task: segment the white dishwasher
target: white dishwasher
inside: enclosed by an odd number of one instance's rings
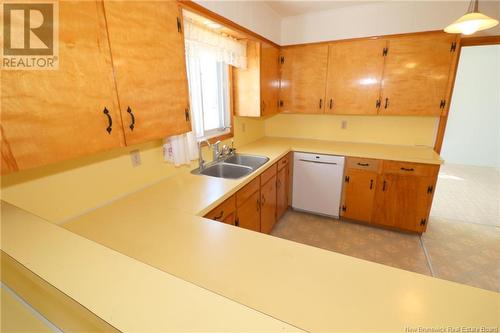
[[[293,189],[292,206],[294,209],[328,216],[339,217],[340,201],[343,181],[344,163],[344,157],[340,156],[295,152],[294,154],[293,177]]]

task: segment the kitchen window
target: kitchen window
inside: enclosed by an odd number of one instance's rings
[[[187,69],[190,97],[190,101],[192,121],[192,127],[198,139],[206,139],[231,133],[230,83],[229,78],[230,66],[216,58],[215,54],[209,50],[200,49],[195,56],[187,56]]]
[[[184,14],[184,32],[186,51],[187,74],[189,87],[192,128],[197,140],[206,139],[229,135],[233,135],[231,130],[232,124],[231,93],[231,67],[246,68],[246,43],[224,34],[219,31],[222,26],[207,20],[201,21],[194,21]],[[220,28],[209,28],[216,26]]]

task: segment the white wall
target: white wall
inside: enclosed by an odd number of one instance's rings
[[[230,1],[208,0],[196,0],[195,2],[212,11],[276,43],[280,45],[281,31],[281,18],[273,9],[263,2],[257,1]]]
[[[371,3],[365,3],[360,5],[346,6],[336,9],[308,13],[303,15],[286,17],[281,20],[281,45],[285,45],[312,42],[402,33],[436,30],[440,30],[465,13],[468,6],[468,1],[400,1],[382,2],[378,1]],[[498,19],[500,15],[500,1],[480,1],[480,11]],[[500,25],[494,29],[488,30],[487,34],[500,34]]]
[[[466,47],[462,48],[450,112],[441,154],[446,163],[496,167],[500,168],[500,45],[488,46]]]

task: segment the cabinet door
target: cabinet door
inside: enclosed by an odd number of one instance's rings
[[[346,173],[346,178],[344,184],[344,198],[341,213],[342,217],[359,221],[370,222],[373,210],[374,199],[377,182],[377,172],[355,169],[348,169]]]
[[[275,114],[278,110],[278,102],[279,84],[280,76],[278,59],[279,61],[279,49],[271,45],[263,43],[261,47],[260,72],[261,110],[261,115],[264,116]]]
[[[238,206],[237,211],[237,225],[244,228],[255,231],[261,231],[260,218],[260,191],[256,191],[244,202]]]
[[[457,40],[455,35],[443,33],[431,33],[393,38],[389,40],[388,53],[386,57],[382,88],[382,99],[379,114],[388,115],[424,115],[439,116],[443,109],[441,101],[445,99],[448,80],[452,58],[457,55],[451,45]]]
[[[188,93],[185,62],[184,43],[180,12],[176,1],[106,1],[104,3],[119,99],[127,145],[138,143],[187,132],[191,129],[187,114],[188,110]]]
[[[329,54],[325,112],[336,114],[357,114],[376,115],[378,110],[377,103],[380,97],[380,88],[384,64],[384,60],[383,51],[387,44],[387,40],[374,40],[352,41],[332,43],[329,47]]]
[[[114,84],[104,16],[101,3],[93,1],[60,1],[59,6],[59,70],[2,70],[1,81],[2,109],[1,114],[3,140],[9,144],[11,165],[1,171],[22,170],[117,147],[124,146],[123,133]],[[111,127],[105,109],[112,122]]]
[[[276,174],[266,182],[261,188],[261,232],[266,233],[270,233],[276,222],[277,203],[277,199]]]
[[[322,44],[316,45],[296,46],[283,49],[282,54],[280,93],[280,111],[290,113],[324,113],[325,103],[325,89],[327,69],[328,51],[328,44]]]
[[[276,188],[277,186],[277,219],[281,218],[286,211],[288,206],[288,166],[284,166],[284,167],[278,170]]]
[[[425,231],[432,201],[432,195],[436,180],[436,176],[416,176],[391,173],[386,173],[380,176],[375,198],[375,207],[372,221],[375,223],[421,233]]]

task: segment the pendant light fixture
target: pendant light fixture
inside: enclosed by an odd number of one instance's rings
[[[478,5],[478,0],[471,0],[469,5],[468,12],[457,20],[445,28],[444,31],[448,33],[460,33],[466,35],[470,35],[478,31],[485,30],[493,27],[498,25],[499,21],[495,19],[489,17],[479,12]]]

